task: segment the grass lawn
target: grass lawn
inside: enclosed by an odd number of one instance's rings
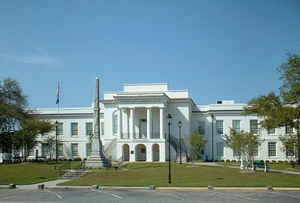
[[[183,164],[181,165],[172,163],[172,185],[168,184],[168,163],[136,163],[134,164],[129,164],[122,168],[116,171],[113,169],[101,169],[95,170],[80,178],[61,184],[62,185],[93,185],[98,184],[104,186],[109,186],[113,185],[120,186],[147,186],[151,185],[162,186],[209,186],[207,185],[216,186],[300,186],[300,175],[291,175],[276,173],[266,173],[262,172],[250,173],[240,173],[240,169],[206,166],[193,166],[190,164]]]
[[[20,164],[0,164],[0,185],[13,183],[16,184],[31,184],[35,183],[44,182],[58,178],[59,174],[57,170],[54,169],[54,168],[56,164],[38,163],[22,163]],[[78,168],[80,164],[80,162],[72,162],[72,168]],[[62,164],[62,163],[57,164],[57,166],[63,165]]]

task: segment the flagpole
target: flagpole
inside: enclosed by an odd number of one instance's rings
[[[56,159],[56,163],[58,163],[58,122],[57,119],[55,123],[56,129],[55,144],[55,151]],[[58,113],[57,113],[59,117],[59,111],[60,95],[60,84],[58,79],[58,84],[57,93],[56,97],[57,96],[56,104],[57,102]]]

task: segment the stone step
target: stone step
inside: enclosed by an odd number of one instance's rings
[[[73,171],[68,171],[61,177],[64,178],[78,178],[86,174],[88,172],[84,171],[79,171],[71,170]]]

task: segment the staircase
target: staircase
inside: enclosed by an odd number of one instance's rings
[[[86,174],[87,172],[84,170],[69,170],[60,178],[65,179],[69,179],[78,178]]]
[[[113,150],[116,150],[117,139],[116,138],[112,140],[106,148],[105,147],[104,154],[105,158],[111,161],[112,159],[112,154]]]
[[[166,137],[166,141],[170,143],[170,144],[174,149],[175,150],[177,155],[178,155],[177,158],[178,159],[180,146],[180,142],[178,138],[172,135],[170,135],[170,140],[169,140],[167,135],[164,137]],[[181,150],[182,154],[182,158],[185,162],[188,158],[188,150],[186,145],[184,144],[186,143],[181,142]]]

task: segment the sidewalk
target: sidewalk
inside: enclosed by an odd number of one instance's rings
[[[197,163],[192,163],[196,165],[213,166],[221,167],[234,168],[241,168],[238,166],[228,166],[221,164],[220,164],[216,162],[195,162]],[[283,170],[273,169],[268,170],[271,172],[280,173],[289,174],[300,175],[300,172],[292,171]],[[264,171],[264,169],[260,168],[255,169],[259,171]]]
[[[38,189],[38,185],[44,184],[46,188],[49,187],[60,187],[56,185],[58,184],[69,181],[70,180],[72,179],[58,179],[56,180],[45,182],[39,183],[27,185],[17,185],[17,188],[20,189],[24,190],[28,189],[32,190],[34,189]]]

